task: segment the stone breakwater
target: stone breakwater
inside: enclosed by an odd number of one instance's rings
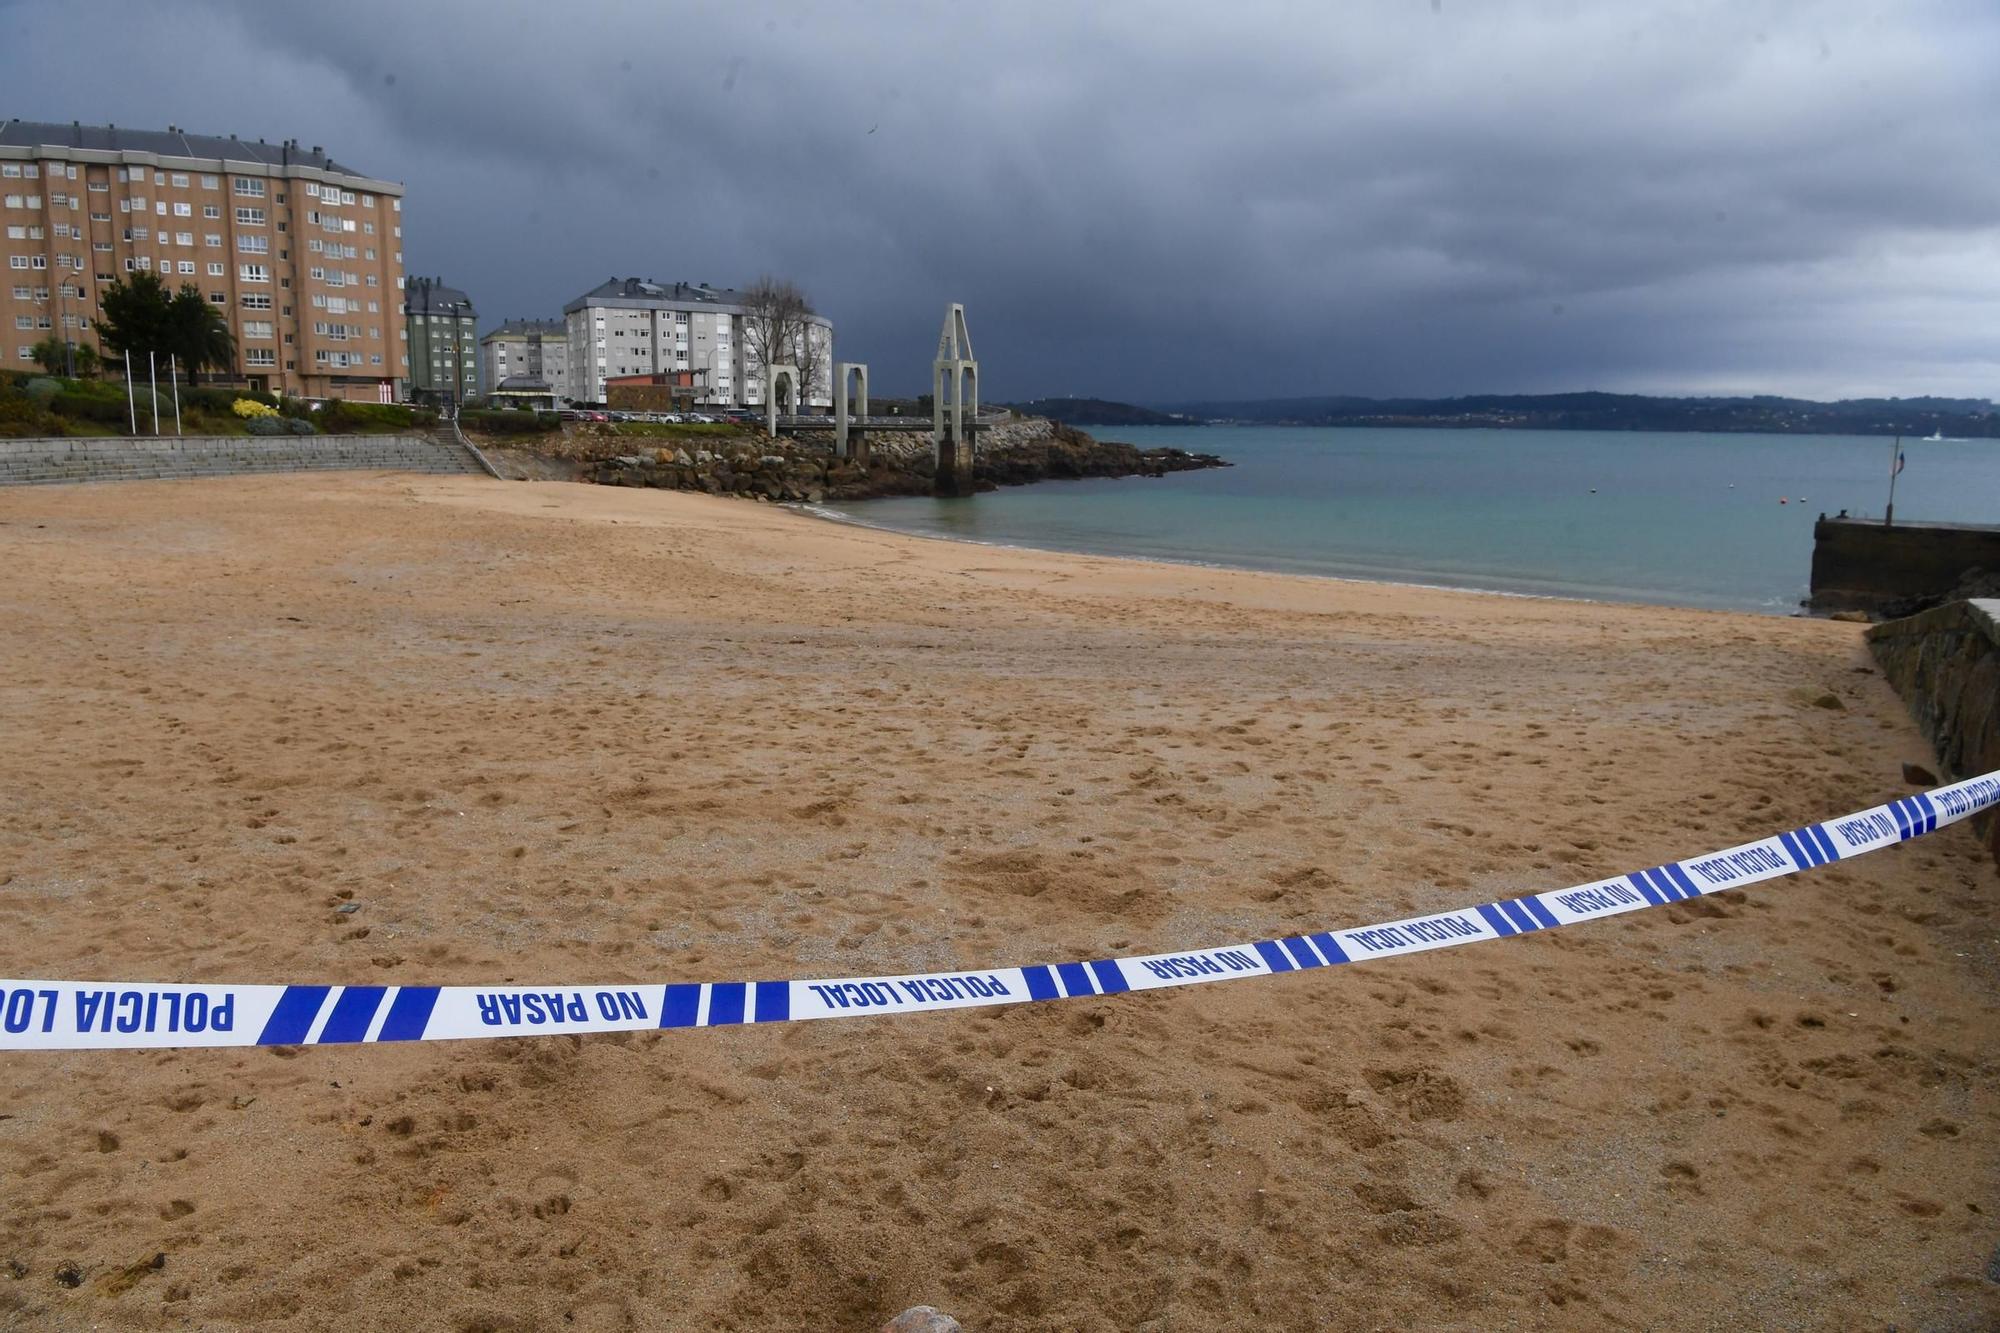
[[[807,433],[789,439],[728,441],[700,447],[672,446],[609,458],[584,466],[582,477],[603,484],[697,491],[777,502],[808,502],[931,494],[936,465],[928,436],[882,435],[869,440],[870,458],[864,463],[834,456],[832,435]],[[1097,440],[1080,431],[1043,419],[1011,421],[978,432],[974,475],[980,491],[1041,481],[1094,477],[1161,476],[1171,472],[1228,466],[1220,457],[1170,448],[1142,449],[1129,444]]]

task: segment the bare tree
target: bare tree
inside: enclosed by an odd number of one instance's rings
[[[798,369],[799,383],[796,387],[802,409],[821,388],[823,379],[830,388],[829,341],[808,297],[794,282],[763,274],[742,293],[742,333],[747,372],[762,378],[767,365],[792,365]]]

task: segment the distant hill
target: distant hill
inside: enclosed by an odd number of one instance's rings
[[[1201,424],[1184,413],[1164,412],[1130,404],[1090,398],[1061,397],[1005,405],[1026,415],[1046,417],[1072,426],[1176,425]]]
[[[1478,395],[1446,399],[1376,399],[1346,396],[1185,403],[1168,409],[1200,418],[1265,424],[1849,434],[1925,436],[1940,430],[1947,438],[2000,438],[2000,414],[1990,400],[1924,397],[1857,399],[1827,403],[1773,396],[1670,398],[1590,392],[1539,395]]]

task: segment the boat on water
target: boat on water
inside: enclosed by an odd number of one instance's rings
[[[1924,438],[1925,442],[1943,442],[1947,439],[1942,435],[1941,428],[1935,428],[1932,435]]]

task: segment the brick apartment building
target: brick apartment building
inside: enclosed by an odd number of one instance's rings
[[[136,271],[153,271],[172,289],[192,282],[227,319],[238,343],[234,383],[306,397],[393,401],[397,381],[409,374],[403,312],[402,185],[366,177],[332,160],[321,148],[161,131],[7,120],[0,123],[0,252],[7,269],[0,294],[0,368],[29,369],[31,345],[49,336],[91,345],[100,291]]]

